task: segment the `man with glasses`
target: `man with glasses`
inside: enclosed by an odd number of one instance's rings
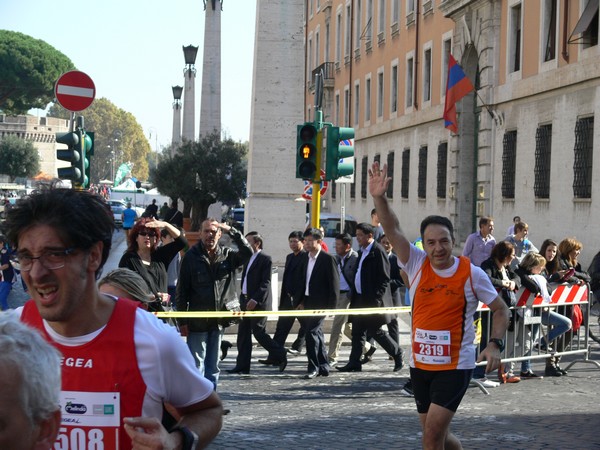
[[[201,225],[200,240],[183,256],[177,285],[176,304],[178,311],[217,311],[226,310],[228,304],[239,304],[236,289],[236,271],[252,256],[252,250],[249,244],[239,231],[224,223],[219,223],[215,218],[207,218]],[[219,351],[224,329],[224,322],[217,318],[199,318],[179,319],[181,335],[187,337],[187,345],[194,358],[196,366],[202,375],[212,382],[216,390],[220,372],[219,365]],[[236,250],[218,244],[223,231],[228,232],[238,249]]]
[[[151,448],[194,448],[199,443],[204,447],[217,435],[222,425],[222,404],[211,384],[199,374],[188,351],[175,330],[138,307],[138,303],[125,299],[116,299],[99,293],[96,282],[109,255],[115,221],[101,198],[89,192],[66,189],[48,188],[34,193],[20,201],[7,215],[5,224],[8,240],[16,247],[21,273],[33,299],[15,311],[23,321],[40,330],[43,336],[61,352],[63,357],[61,404],[66,405],[59,440],[67,443],[78,436],[85,441],[85,446],[128,449],[143,441]],[[163,402],[172,405],[181,420],[169,432],[162,426]],[[104,405],[103,411],[111,411],[110,417],[96,414],[81,416],[83,410],[96,410],[96,405]]]

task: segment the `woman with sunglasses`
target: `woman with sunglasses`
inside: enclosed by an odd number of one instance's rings
[[[171,260],[188,244],[179,229],[167,222],[148,218],[142,218],[132,228],[128,237],[128,247],[119,263],[119,267],[127,268],[136,272],[144,279],[150,290],[157,300],[149,305],[149,311],[162,311],[161,302],[167,304],[169,300],[167,285],[167,269]],[[158,247],[159,239],[161,229],[165,229],[175,239],[171,243]]]

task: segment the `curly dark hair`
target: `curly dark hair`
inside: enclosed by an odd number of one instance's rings
[[[8,240],[15,248],[19,248],[19,239],[23,233],[35,226],[44,225],[54,228],[66,246],[87,250],[99,241],[103,244],[101,264],[95,274],[97,280],[110,252],[112,241],[112,235],[115,228],[114,217],[108,204],[99,195],[83,190],[77,190],[58,187],[54,184],[42,186],[29,195],[18,200],[14,206],[6,213],[5,229]]]
[[[493,248],[490,255],[493,259],[497,261],[503,262],[514,252],[514,247],[512,243],[505,241],[499,241]]]
[[[153,220],[152,218],[142,218],[138,220],[130,231],[128,238],[128,247],[126,252],[132,252],[137,253],[139,247],[137,242],[137,238],[140,232],[152,232],[156,234],[157,238],[154,242],[151,251],[155,251],[159,240],[159,235],[160,231],[154,228],[148,228],[144,225],[149,222]]]

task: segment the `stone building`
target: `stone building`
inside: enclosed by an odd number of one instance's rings
[[[55,133],[60,132],[68,132],[69,120],[50,117],[39,117],[27,115],[13,116],[8,116],[0,114],[0,139],[8,135],[14,135],[22,139],[31,141],[38,151],[40,158],[40,171],[57,178],[57,169],[60,167],[66,167],[70,164],[56,159],[56,153],[57,145],[55,137]]]
[[[306,7],[306,73],[305,120],[314,120],[313,99],[315,73],[325,73],[323,121],[356,128],[354,183],[334,186],[323,207],[333,212],[341,211],[341,189],[347,189],[345,211],[367,222],[372,205],[367,188],[367,169],[375,159],[388,163],[393,182],[388,195],[407,235],[416,239],[420,221],[430,213],[449,216],[456,227],[459,244],[476,228],[478,217],[492,214],[496,223],[496,237],[502,239],[515,214],[528,223],[533,241],[539,247],[545,238],[577,237],[584,245],[582,260],[586,265],[600,248],[600,184],[593,180],[593,161],[598,161],[599,135],[593,119],[600,110],[600,50],[598,46],[598,0],[506,0],[502,1],[438,0],[308,0]],[[456,135],[444,128],[443,115],[449,53],[453,55],[477,89],[457,104],[459,131]]]

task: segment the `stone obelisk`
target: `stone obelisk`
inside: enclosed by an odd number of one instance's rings
[[[184,56],[186,65],[184,69],[184,90],[183,113],[182,139],[191,141],[195,141],[195,79],[196,75],[195,62],[198,48],[191,45],[183,48]]]
[[[201,100],[199,130],[199,137],[216,131],[220,136],[221,128],[221,22],[222,0],[204,1],[205,13],[205,21],[202,72]]]

